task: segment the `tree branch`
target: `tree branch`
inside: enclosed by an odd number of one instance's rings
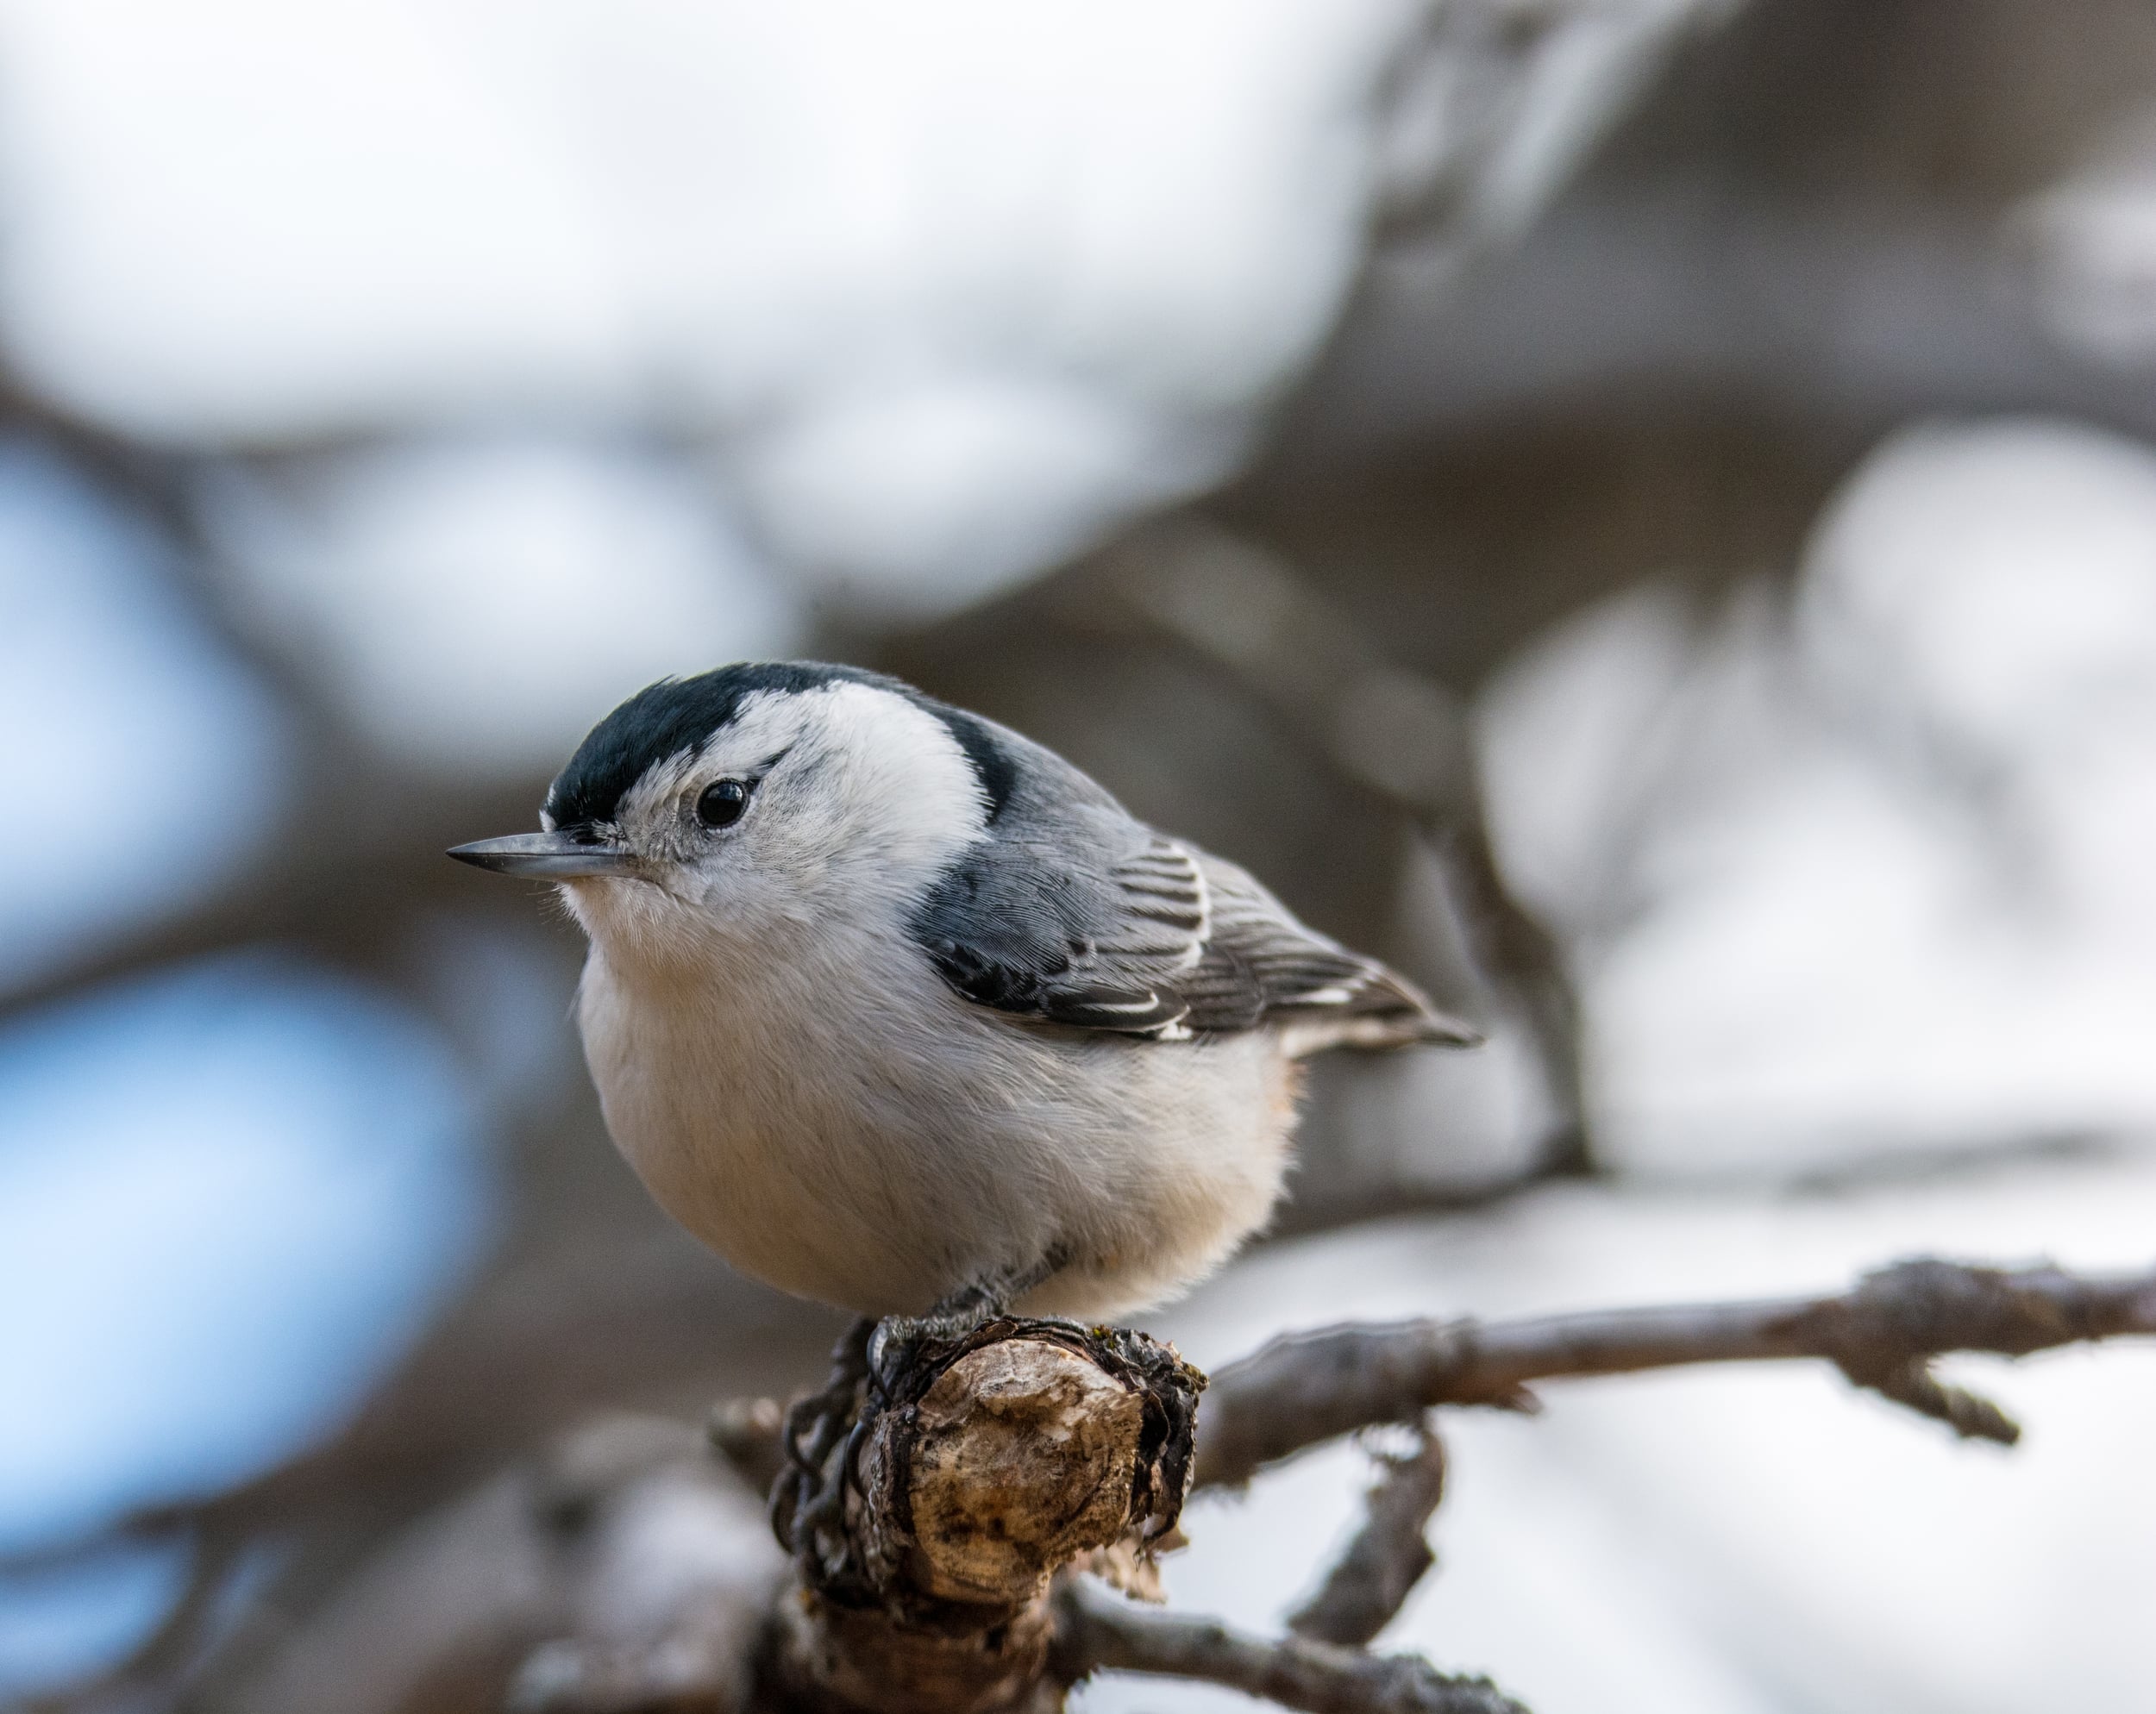
[[[1266,1640],[1216,1621],[1169,1613],[1130,1604],[1091,1580],[1079,1576],[1059,1585],[1056,1604],[1056,1633],[1051,1670],[1071,1684],[1096,1670],[1121,1670],[1219,1683],[1307,1714],[1526,1714],[1526,1711],[1483,1678],[1445,1675],[1417,1656],[1383,1656],[1298,1637]]]
[[[2012,1444],[2020,1430],[1992,1404],[1931,1375],[1929,1360],[1952,1351],[1982,1351],[2013,1357],[2088,1340],[2156,1332],[2156,1273],[2084,1279],[2047,1265],[2016,1271],[1916,1259],[1867,1274],[1852,1292],[1825,1297],[1647,1308],[1547,1317],[1484,1325],[1470,1321],[1351,1324],[1282,1337],[1214,1375],[1202,1412],[1194,1485],[1243,1484],[1263,1465],[1372,1423],[1411,1421],[1437,1404],[1474,1404],[1533,1411],[1529,1383],[1553,1378],[1609,1374],[1719,1361],[1811,1359],[1834,1363],[1854,1383],[1946,1423],[1960,1435]]]
[[[1931,1359],[1954,1349],[2018,1355],[2085,1340],[2156,1332],[2156,1273],[2105,1278],[1915,1260],[1875,1272],[1840,1295],[1550,1316],[1493,1324],[1426,1322],[1338,1328],[1281,1339],[1220,1373],[1205,1395],[1193,1466],[1182,1463],[1199,1377],[1138,1336],[1054,1323],[997,1321],[872,1381],[856,1435],[839,1440],[830,1541],[797,1559],[798,1580],[772,1607],[755,1680],[768,1705],[836,1714],[1048,1714],[1065,1686],[1099,1669],[1126,1670],[1219,1683],[1309,1714],[1521,1714],[1490,1684],[1351,1646],[1377,1634],[1432,1561],[1421,1533],[1443,1491],[1443,1454],[1420,1419],[1439,1404],[1534,1408],[1531,1382],[1716,1361],[1807,1359],[1834,1363],[1854,1382],[1970,1435],[2010,1443],[2016,1430],[1995,1407],[1932,1376]],[[1386,1458],[1357,1538],[1282,1639],[1260,1638],[1214,1620],[1134,1607],[1076,1571],[1107,1543],[1159,1541],[1171,1526],[1186,1467],[1202,1483],[1242,1482],[1268,1462],[1336,1436],[1384,1423],[1409,1423],[1424,1439],[1413,1454]],[[691,1685],[712,1680],[708,1706],[736,1707],[716,1670],[740,1671],[739,1655],[705,1648],[686,1673],[594,1632],[542,1652],[520,1686],[529,1706],[591,1710],[680,1704]],[[711,1436],[738,1469],[774,1468],[779,1412],[762,1404],[722,1414]]]
[[[788,1424],[785,1436],[812,1445],[780,1511],[799,1582],[793,1598],[781,1600],[763,1652],[759,1679],[772,1704],[824,1714],[1017,1714],[1052,1706],[1050,1580],[1072,1561],[1126,1545],[1143,1557],[1173,1530],[1188,1485],[1195,1403],[1204,1377],[1142,1334],[1000,1316],[954,1339],[925,1336],[899,1347],[893,1365],[869,1355],[843,1420]]]
[[[1341,1646],[1363,1647],[1377,1636],[1435,1561],[1424,1533],[1443,1496],[1446,1467],[1442,1442],[1425,1425],[1417,1425],[1414,1447],[1404,1454],[1381,1454],[1377,1457],[1378,1479],[1365,1497],[1363,1523],[1316,1592],[1288,1620],[1288,1629],[1300,1637]]]
[[[1516,999],[1539,1046],[1561,1114],[1533,1176],[1586,1175],[1595,1169],[1583,1116],[1578,1006],[1556,939],[1513,895],[1494,854],[1463,702],[1438,681],[1403,667],[1305,570],[1207,520],[1187,515],[1131,533],[1103,556],[1108,590],[1151,627],[1227,673],[1350,779],[1418,827],[1438,847],[1461,894],[1463,927],[1474,942],[1476,965]]]

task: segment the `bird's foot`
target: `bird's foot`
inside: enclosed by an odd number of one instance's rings
[[[879,1323],[861,1317],[844,1333],[833,1348],[829,1375],[824,1387],[795,1401],[787,1412],[782,1437],[786,1462],[772,1488],[769,1502],[772,1525],[781,1546],[798,1556],[820,1561],[828,1544],[825,1539],[842,1517],[846,1470],[862,1417],[871,1342]]]
[[[1000,1283],[969,1285],[938,1301],[924,1316],[887,1317],[876,1324],[868,1347],[868,1369],[879,1392],[887,1398],[894,1392],[899,1377],[931,1346],[956,1342],[987,1322],[1008,1312],[1011,1289]]]
[[[794,1402],[787,1412],[783,1434],[786,1463],[770,1492],[770,1518],[780,1544],[796,1557],[812,1582],[843,1561],[844,1499],[860,1448],[887,1401],[899,1395],[906,1374],[930,1351],[960,1342],[991,1320],[1008,1314],[1012,1301],[1043,1283],[1063,1265],[1059,1254],[1035,1267],[968,1284],[939,1299],[924,1316],[858,1319],[836,1345],[824,1387]]]

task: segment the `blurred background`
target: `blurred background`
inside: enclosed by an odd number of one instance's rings
[[[567,1017],[581,942],[548,899],[442,861],[445,844],[532,826],[544,784],[599,715],[651,678],[746,656],[821,654],[890,669],[1059,747],[1144,815],[1255,868],[1313,923],[1399,965],[1490,1031],[1482,1052],[1326,1065],[1277,1235],[1156,1324],[1201,1364],[1344,1315],[1481,1314],[1822,1287],[1910,1251],[2146,1266],[2156,1195],[2156,11],[2123,0],[1226,0],[758,5],[749,0],[5,0],[0,6],[0,757],[15,816],[0,862],[0,1701],[108,1710],[478,1711],[562,1615],[544,1568],[501,1553],[511,1478],[603,1410],[696,1419],[712,1399],[806,1381],[838,1323],[734,1277],[659,1216],[606,1143]],[[1543,1714],[1908,1714],[2156,1710],[2156,1359],[2126,1349],[2059,1356],[1994,1379],[2033,1429],[2017,1454],[1957,1444],[1816,1373],[1723,1372],[1555,1388],[1541,1420],[1459,1417],[1435,1573],[1387,1638],[1497,1677]],[[1175,1599],[1275,1624],[1347,1526],[1362,1466],[1340,1448],[1193,1510]],[[1237,1699],[1111,1679],[1081,1692],[1093,1714]]]

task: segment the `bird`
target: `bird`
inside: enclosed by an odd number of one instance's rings
[[[1477,1035],[1395,972],[1306,926],[1245,870],[1141,822],[1077,766],[1010,729],[864,668],[793,660],[736,663],[642,689],[593,727],[547,791],[538,830],[455,846],[447,854],[488,871],[554,882],[589,942],[575,1012],[608,1131],[658,1204],[740,1272],[787,1292],[876,1318],[978,1317],[1008,1311],[1101,1321],[1159,1306],[1209,1274],[1267,1222],[1282,1191],[1305,1059],[1325,1049],[1472,1044]]]

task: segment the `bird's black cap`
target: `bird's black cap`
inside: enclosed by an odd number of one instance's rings
[[[621,798],[655,763],[701,746],[732,720],[743,700],[757,691],[799,693],[837,682],[866,683],[904,697],[943,721],[971,761],[988,803],[991,821],[1000,813],[1015,783],[1016,766],[996,729],[979,717],[937,701],[892,678],[855,666],[807,661],[736,663],[688,678],[665,679],[647,687],[619,705],[592,730],[549,789],[545,805],[555,828],[567,829],[612,820]]]

